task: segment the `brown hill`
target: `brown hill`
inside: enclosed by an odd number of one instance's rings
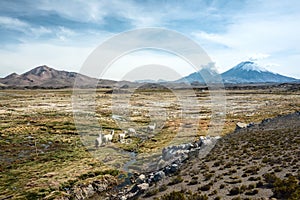
[[[97,83],[102,86],[109,86],[115,83],[115,81],[107,80],[97,80],[99,79],[89,77],[75,72],[71,72],[63,71],[56,70],[45,65],[34,68],[34,69],[20,75],[13,73],[9,75],[4,78],[0,78],[0,83],[8,86],[21,87],[33,87],[54,88],[73,87],[76,78],[78,82],[77,85],[80,87],[94,87]]]

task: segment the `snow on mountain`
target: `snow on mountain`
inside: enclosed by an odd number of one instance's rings
[[[245,61],[247,62],[243,62],[239,64],[235,67],[233,68],[249,71],[253,71],[264,72],[268,72],[268,70],[262,67],[255,63],[250,61]]]
[[[236,66],[225,72],[221,74],[222,78],[225,83],[278,83],[293,82],[297,80],[293,78],[285,76],[275,73],[269,71],[255,63],[251,61],[246,61],[240,63]]]
[[[283,83],[294,82],[298,80],[296,79],[281,75],[280,74],[274,73],[260,66],[256,63],[251,61],[246,61],[240,63],[234,67],[223,73],[221,75],[224,83],[237,83],[235,84],[244,83]],[[191,74],[183,78],[176,81],[177,82],[187,82],[191,83],[196,82],[203,83],[207,82],[201,77],[204,75],[211,74],[208,76],[212,79],[209,81],[213,82],[214,76],[210,71],[206,69],[202,69],[199,73],[197,72]]]

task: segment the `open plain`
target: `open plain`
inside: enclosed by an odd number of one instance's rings
[[[212,111],[209,91],[201,89],[194,89],[195,95],[194,100],[198,102],[196,107],[191,106],[186,110],[198,119],[187,121],[180,115],[182,109],[175,95],[168,89],[143,89],[134,91],[130,98],[129,109],[121,128],[112,110],[113,106],[119,105],[114,102],[114,95],[129,95],[125,93],[114,94],[111,88],[96,90],[96,109],[94,117],[102,128],[103,134],[108,134],[112,129],[115,133],[110,144],[105,145],[97,149],[93,142],[99,133],[95,132],[88,133],[92,139],[83,145],[82,138],[77,130],[73,116],[72,97],[73,90],[69,89],[53,90],[0,90],[0,199],[71,199],[91,197],[97,193],[101,194],[112,193],[116,185],[122,182],[127,175],[123,165],[126,160],[126,156],[118,158],[104,157],[102,152],[99,161],[97,152],[107,149],[118,149],[125,152],[146,155],[158,154],[162,149],[170,144],[196,140],[201,135],[207,135],[207,130],[214,124],[210,124]],[[236,156],[241,160],[250,149],[261,148],[262,143],[258,141],[256,147],[249,146],[245,141],[240,143],[229,138],[224,137],[208,157],[200,163],[189,163],[179,175],[183,183],[174,186],[170,186],[160,195],[164,195],[172,190],[190,192],[196,192],[210,195],[212,199],[221,196],[225,199],[231,199],[237,195],[226,195],[232,189],[229,185],[239,184],[238,194],[240,194],[241,186],[246,184],[250,193],[258,192],[260,196],[272,196],[271,189],[266,189],[266,194],[259,188],[257,192],[250,183],[249,177],[253,177],[258,182],[262,179],[254,168],[256,157],[265,159],[263,170],[273,171],[267,166],[276,155],[284,155],[289,151],[283,147],[286,152],[280,152],[268,150],[269,157],[260,154],[252,155],[251,159],[246,161],[236,160]],[[259,123],[265,119],[296,112],[300,110],[300,86],[296,84],[283,84],[269,87],[254,86],[250,87],[228,87],[225,92],[226,98],[226,109],[224,126],[219,134],[223,136],[235,131],[237,122],[248,123]],[[290,163],[284,162],[274,166],[274,170],[294,173],[295,167],[291,166],[285,169],[285,165],[295,164],[299,169],[299,157],[291,157]],[[139,126],[135,128],[138,135],[127,137],[125,143],[120,142],[119,135],[132,126],[125,123],[130,120]],[[208,191],[203,187],[207,181],[208,188],[212,178],[221,179],[220,185],[215,185],[213,190]],[[177,141],[177,134],[180,127],[192,128],[193,133],[186,133]],[[157,127],[153,134],[147,135],[147,126],[151,125],[153,116],[155,116]],[[233,155],[227,151],[229,142],[242,153]],[[289,152],[299,155],[299,138]],[[98,190],[86,190],[82,193],[81,187],[91,185]],[[290,137],[299,137],[299,132],[298,128]],[[154,192],[153,196],[160,197],[159,192]],[[257,133],[256,141],[263,137]],[[130,170],[134,170],[137,166],[132,165]],[[285,130],[290,130],[289,127],[281,127]],[[218,191],[223,185],[225,189]],[[292,122],[300,124],[298,120]],[[249,168],[248,172],[241,173]],[[281,138],[268,138],[276,140]],[[185,95],[184,89],[181,96]],[[243,194],[243,199],[248,196]]]

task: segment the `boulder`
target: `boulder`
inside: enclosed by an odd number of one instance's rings
[[[146,176],[143,174],[139,175],[140,176],[136,179],[136,183],[139,184],[144,183],[146,179]]]
[[[155,173],[153,179],[154,182],[157,182],[163,179],[164,177],[165,179],[165,173],[163,171],[159,171]]]
[[[170,168],[170,170],[173,174],[174,173],[179,170],[179,166],[176,164],[172,164]]]
[[[236,124],[236,130],[243,129],[241,128],[245,128],[249,125],[248,124],[240,122],[239,122],[237,123]]]
[[[147,183],[143,183],[136,186],[138,187],[140,191],[144,191],[148,189],[149,188],[149,184]]]

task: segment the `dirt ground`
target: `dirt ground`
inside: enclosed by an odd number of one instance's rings
[[[68,195],[68,190],[77,185],[84,184],[107,175],[112,176],[112,180],[118,180],[118,175],[123,173],[118,159],[108,161],[98,160],[93,156],[98,152],[92,142],[98,134],[88,129],[87,132],[92,138],[90,142],[83,145],[82,140],[76,128],[73,116],[72,97],[72,90],[66,89],[62,90],[0,90],[0,199],[10,198],[15,199],[53,199]],[[110,147],[138,153],[145,155],[160,152],[162,148],[172,143],[196,139],[200,135],[206,135],[209,128],[214,125],[210,123],[213,105],[208,91],[195,90],[195,96],[191,97],[189,92],[181,91],[181,97],[198,102],[196,106],[188,106],[183,110],[196,118],[190,117],[189,121],[181,115],[183,108],[178,100],[171,90],[146,90],[136,91],[130,96],[128,118],[120,125],[120,120],[114,120],[113,115],[123,114],[119,112],[112,112],[112,107],[120,105],[114,101],[119,97],[127,94],[112,94],[109,89],[99,89],[96,93],[96,111],[93,116],[102,128],[104,134],[108,134],[111,130],[116,130]],[[295,112],[300,110],[300,89],[289,90],[289,88],[271,89],[249,89],[226,89],[226,113],[223,113],[225,122],[220,134],[225,135],[233,131],[237,122],[259,122],[264,119]],[[133,121],[139,137],[130,138],[129,142],[124,144],[119,142],[118,135],[124,131],[120,128],[128,128],[132,126]],[[206,164],[202,163],[198,167],[209,168],[213,178],[220,176],[221,172],[228,173],[226,168],[223,172],[212,165],[218,160],[211,158]],[[158,120],[157,128],[153,134],[145,139],[140,139],[145,135],[147,126],[153,123],[153,119]],[[229,175],[234,180],[243,180],[247,178],[240,178],[243,168]],[[184,132],[180,140],[176,141],[176,136],[182,127],[193,132]],[[224,145],[222,158],[229,162],[234,158],[226,159],[229,154]],[[227,190],[223,190],[217,194],[223,197],[230,187],[228,185]],[[183,181],[192,179],[187,171]],[[202,184],[203,172],[196,176]],[[217,183],[209,191],[217,190]],[[263,171],[269,169],[262,167]],[[244,162],[240,164],[249,165]]]

